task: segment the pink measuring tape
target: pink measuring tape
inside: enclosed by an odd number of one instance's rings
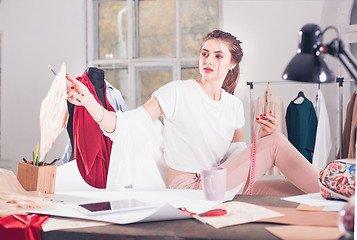
[[[250,171],[249,174],[249,186],[248,195],[252,195],[253,193],[254,179],[255,171],[256,153],[256,129],[254,125],[253,134],[253,139],[251,151]]]

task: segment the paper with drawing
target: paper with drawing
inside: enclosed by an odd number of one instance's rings
[[[186,207],[190,212],[201,213],[207,211],[221,202],[219,201],[209,201],[205,200],[202,190],[177,190],[173,189],[141,190],[111,191],[103,189],[95,189],[87,186],[80,177],[75,161],[73,161],[59,167],[57,172],[56,189],[54,196],[54,200],[59,202],[57,208],[52,209],[31,211],[38,213],[56,216],[79,218],[123,224],[138,222],[166,220],[192,218],[177,208]],[[135,198],[157,206],[156,208],[152,209],[122,213],[105,214],[100,216],[90,216],[83,214],[72,207],[72,204],[106,200],[125,199],[127,198]],[[240,186],[226,193],[225,200],[231,200],[239,190]],[[64,179],[71,179],[70,188],[68,186],[69,182]]]
[[[53,145],[56,139],[62,131],[66,127],[68,119],[69,114],[68,113],[66,95],[67,97],[66,88],[66,68],[64,63],[63,63],[60,70],[53,81],[49,90],[46,96],[43,100],[41,104],[40,115],[40,129],[41,133],[40,148],[40,161],[42,161],[47,153]]]
[[[222,216],[214,217],[202,217],[205,222],[212,226],[216,228],[220,228],[240,224],[247,223],[267,218],[279,217],[284,215],[278,212],[256,205],[243,202],[235,201],[224,203],[218,205],[217,208],[221,208],[227,210],[227,214]]]

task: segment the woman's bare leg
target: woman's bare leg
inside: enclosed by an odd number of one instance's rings
[[[257,179],[273,166],[276,165],[286,178],[299,189],[306,193],[319,192],[318,176],[318,172],[292,144],[288,140],[282,133],[275,133],[258,140],[256,146],[255,180]],[[224,162],[221,166],[227,168],[227,189],[231,189],[242,183],[247,183],[243,191],[247,188],[251,151],[251,146]]]

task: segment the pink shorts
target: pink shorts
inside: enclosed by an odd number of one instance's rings
[[[177,177],[173,180],[169,186],[170,189],[200,189],[201,187],[200,188],[201,179],[200,174],[196,173],[186,173]]]
[[[269,180],[259,180],[254,183],[254,187],[253,194],[256,195],[296,195],[305,194],[286,179],[271,179]],[[169,186],[170,189],[201,189],[201,178],[200,174],[196,173],[197,174],[191,173],[187,173],[179,176],[174,179]],[[243,187],[242,190],[245,192],[239,194],[247,194],[247,189]]]

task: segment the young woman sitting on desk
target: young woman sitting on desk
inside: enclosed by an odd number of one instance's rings
[[[155,91],[150,99],[140,108],[154,121],[160,116],[164,116],[164,157],[168,167],[168,188],[201,189],[200,173],[202,169],[214,166],[221,166],[227,168],[227,189],[231,189],[241,184],[245,184],[239,193],[245,193],[248,186],[248,181],[251,147],[246,147],[243,137],[243,127],[245,123],[242,102],[233,95],[238,80],[239,70],[239,64],[243,55],[241,47],[241,42],[229,33],[217,30],[207,34],[202,43],[199,58],[199,70],[201,78],[182,81],[174,81],[167,84]],[[290,143],[283,134],[275,133],[277,125],[274,113],[263,114],[256,120],[262,128],[260,135],[256,144],[256,157],[255,180],[261,176],[275,164],[287,179],[279,186],[285,186],[285,189],[293,186],[300,193],[319,192],[318,173],[312,166]],[[99,104],[95,100],[82,83],[67,75],[67,79],[71,82],[67,87],[69,101],[77,105],[83,105],[104,131],[110,133],[116,131],[116,126],[120,124],[115,113],[107,111]],[[257,188],[257,193],[269,194],[269,191],[284,192],[283,190],[263,185],[262,192]],[[224,160],[225,154],[235,148],[235,153]]]

